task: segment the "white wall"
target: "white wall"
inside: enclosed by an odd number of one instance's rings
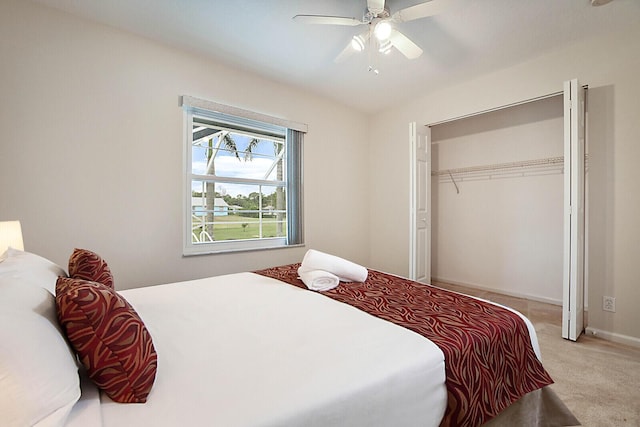
[[[310,125],[304,146],[306,245],[349,258],[360,263],[368,264],[368,218],[363,209],[368,203],[367,162],[363,157],[367,120],[364,114],[310,94],[159,44],[146,39],[28,2],[8,0],[0,2],[0,91],[2,98],[0,121],[0,220],[21,219],[26,249],[65,265],[74,247],[84,247],[100,253],[111,265],[119,289],[254,269],[301,260],[306,248],[284,249],[236,254],[182,257],[183,143],[183,117],[177,97],[186,94]]]
[[[394,194],[394,204],[400,207],[393,223],[381,215],[371,215],[371,266],[399,274],[408,275],[408,209],[401,209],[409,206],[408,190],[399,190],[407,187],[409,154],[408,150],[407,123],[412,120],[428,124],[560,91],[563,81],[576,77],[589,86],[588,113],[589,177],[590,183],[589,206],[589,265],[588,269],[589,325],[614,337],[640,341],[640,264],[637,257],[640,244],[640,193],[637,188],[640,181],[640,168],[636,165],[640,154],[640,101],[638,41],[640,37],[640,27],[612,31],[596,39],[587,39],[515,66],[435,91],[419,97],[413,102],[387,110],[372,118],[371,180],[373,209],[377,199],[387,194]],[[601,310],[603,294],[617,297],[617,313],[608,313]],[[376,174],[381,165],[385,165],[385,174]]]
[[[501,175],[500,170],[492,171],[493,175],[454,176],[459,194],[448,176],[432,179],[432,279],[469,285],[560,304],[562,300],[563,278],[563,186],[562,165],[551,170],[520,169],[517,174]],[[442,171],[453,169],[550,158],[563,156],[563,96],[557,96],[439,125],[432,127],[432,157],[433,169]]]

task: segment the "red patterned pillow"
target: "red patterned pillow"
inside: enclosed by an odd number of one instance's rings
[[[89,250],[76,248],[70,257],[68,267],[69,277],[76,279],[81,279],[100,283],[113,289],[114,287],[114,280],[110,269],[107,263],[97,254]]]
[[[112,289],[99,283],[82,280],[60,277],[56,284],[56,301],[58,320],[92,380],[114,401],[124,403],[144,403],[154,383],[157,367],[157,355],[150,335],[144,324],[132,306],[120,295]]]

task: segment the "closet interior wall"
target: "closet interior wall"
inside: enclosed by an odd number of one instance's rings
[[[502,293],[558,304],[562,302],[563,244],[563,97],[559,95],[432,126],[432,279],[498,291]]]

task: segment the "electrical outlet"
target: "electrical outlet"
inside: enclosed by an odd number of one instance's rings
[[[615,306],[615,297],[607,296],[603,296],[603,304],[602,309],[605,311],[611,312],[615,312],[616,311]]]

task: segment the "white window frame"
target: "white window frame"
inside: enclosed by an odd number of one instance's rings
[[[303,245],[302,186],[302,134],[308,130],[306,125],[192,97],[182,96],[179,102],[185,114],[183,175],[184,179],[183,252],[184,256],[289,247]],[[192,173],[192,153],[194,117],[212,121],[225,127],[238,130],[244,133],[253,131],[259,136],[284,140],[286,147],[286,182],[264,181],[267,186],[280,185],[286,188],[286,209],[287,237],[279,237],[221,241],[205,243],[192,243],[192,181],[206,179],[210,177]],[[225,182],[247,182],[241,178],[224,178]],[[256,184],[256,180],[251,180],[251,184]]]

